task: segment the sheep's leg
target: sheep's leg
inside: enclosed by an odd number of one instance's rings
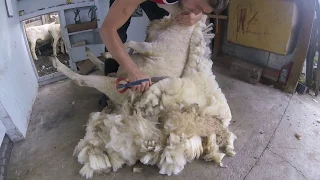
[[[64,41],[61,37],[60,41],[61,49],[61,53],[65,54],[65,50]]]
[[[152,54],[153,50],[152,44],[147,42],[141,42],[129,41],[125,43],[125,48],[130,48],[135,51],[139,53],[140,54],[146,55],[147,56]]]
[[[129,41],[125,43],[124,44],[125,49],[130,48],[129,52],[127,53],[131,56],[133,53],[135,51],[139,53],[147,56],[151,55],[153,51],[152,49],[152,45],[150,43],[146,42],[141,42]],[[105,59],[112,58],[112,55],[108,52],[104,53],[102,53],[102,55]]]
[[[69,54],[69,53],[68,49],[64,40],[63,41],[64,46],[65,50],[65,53],[68,54]]]
[[[36,48],[37,50],[38,55],[41,55],[41,52],[39,48]]]
[[[56,38],[54,38],[53,45],[52,44],[53,48],[53,55],[56,56],[57,56],[57,49],[58,39]]]
[[[81,75],[76,73],[71,70],[66,66],[59,61],[56,57],[52,57],[48,58],[52,61],[54,67],[60,72],[61,72],[74,81],[80,86],[92,87],[95,88],[109,97],[112,101],[117,103],[121,103],[131,98],[128,96],[132,96],[133,92],[129,90],[122,94],[117,91],[116,86],[116,82],[117,78],[108,77],[108,76],[87,75]]]
[[[226,152],[227,156],[233,156],[237,153],[234,151],[234,142],[237,138],[236,135],[231,132],[228,132],[228,138],[226,148]]]
[[[207,161],[213,161],[217,163],[221,163],[222,160],[225,155],[224,153],[220,153],[219,150],[219,146],[216,141],[216,134],[212,134],[212,135],[206,137],[206,141],[204,149],[205,149],[205,153],[204,160]]]
[[[30,42],[30,46],[31,52],[32,55],[34,60],[38,60],[37,56],[35,52],[36,42]]]
[[[85,49],[87,56],[97,67],[99,69],[104,72],[104,63],[94,55],[90,52],[90,49],[86,47]]]

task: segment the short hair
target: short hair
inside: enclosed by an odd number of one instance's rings
[[[216,14],[219,14],[220,13],[228,6],[229,2],[229,0],[208,0],[209,5],[215,10],[212,11]]]

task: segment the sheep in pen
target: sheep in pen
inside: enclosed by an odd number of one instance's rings
[[[90,178],[96,173],[106,173],[117,170],[125,165],[132,166],[139,161],[146,165],[157,165],[160,174],[171,175],[177,175],[182,171],[187,163],[199,158],[217,163],[222,166],[222,159],[226,156],[235,156],[234,141],[237,137],[228,129],[232,116],[226,99],[212,73],[212,62],[210,58],[211,51],[208,45],[214,34],[209,34],[212,24],[206,25],[207,16],[203,15],[201,21],[190,27],[179,26],[173,19],[174,15],[179,12],[180,8],[175,8],[170,15],[162,19],[151,22],[147,30],[147,37],[145,42],[125,42],[125,47],[136,51],[131,56],[141,71],[150,76],[170,76],[153,84],[145,93],[139,93],[129,90],[122,94],[116,90],[116,81],[118,77],[126,78],[127,75],[120,66],[118,71],[114,76],[80,75],[67,68],[55,57],[51,58],[54,66],[61,72],[81,86],[93,87],[107,95],[112,101],[103,111],[90,113],[84,138],[80,140],[74,151],[74,155],[83,166],[79,172],[83,177]],[[103,69],[103,63],[86,48],[88,58],[94,62],[99,68]],[[110,53],[104,55],[110,57]]]

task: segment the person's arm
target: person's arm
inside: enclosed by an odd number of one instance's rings
[[[104,44],[107,48],[110,53],[114,58],[124,69],[128,74],[128,78],[130,82],[142,79],[149,78],[149,77],[142,73],[138,68],[126,51],[117,31],[127,21],[134,11],[141,3],[146,0],[115,0],[115,1],[110,8],[108,13],[101,27],[100,31],[100,35]],[[140,85],[135,86],[131,88],[133,91],[142,92],[149,89],[150,82],[145,82]]]

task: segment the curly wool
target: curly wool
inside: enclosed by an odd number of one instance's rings
[[[188,43],[187,55],[182,51],[178,57],[172,52],[168,52],[163,49],[152,55],[153,61],[145,61],[150,55],[136,53],[131,57],[139,62],[138,66],[151,75],[162,74],[167,64],[162,58],[167,59],[177,60],[176,65],[184,62],[184,68],[171,72],[173,76],[152,85],[149,90],[142,94],[138,94],[130,91],[121,95],[114,90],[114,78],[110,81],[104,76],[106,83],[93,76],[86,78],[69,71],[60,67],[60,70],[67,74],[76,81],[86,85],[90,84],[108,95],[114,103],[101,112],[92,113],[87,124],[85,137],[81,139],[74,151],[74,156],[78,156],[78,162],[84,165],[79,173],[86,178],[91,178],[96,173],[116,171],[125,165],[131,166],[139,162],[148,165],[158,165],[160,174],[177,175],[182,171],[187,163],[201,157],[205,160],[220,163],[225,155],[231,156],[235,155],[233,142],[237,137],[228,129],[232,116],[226,99],[215,79],[211,69],[212,65],[210,58],[211,52],[206,39],[212,37],[209,33],[210,26],[205,24],[206,16],[191,29],[184,29],[178,26],[174,26],[174,21],[169,19],[173,18],[169,16],[161,20],[153,22],[148,29],[148,39],[151,44],[145,47],[152,47],[156,38],[167,31],[171,33],[161,42],[155,42],[156,46],[173,41],[168,37],[180,32],[179,28],[190,35],[190,39],[179,39],[178,43]],[[158,72],[151,72],[148,63],[160,63],[155,67],[160,67]],[[123,74],[120,69],[117,74]],[[104,83],[101,87],[97,83]]]

